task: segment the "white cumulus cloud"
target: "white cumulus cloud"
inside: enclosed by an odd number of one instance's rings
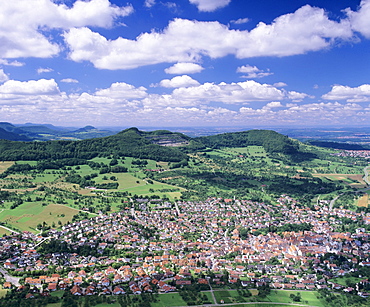
[[[275,102],[271,102],[267,104],[265,104],[267,105],[263,107],[265,108],[279,108],[284,106],[280,103],[282,102],[277,101],[273,101]]]
[[[2,83],[8,80],[9,80],[9,78],[7,74],[5,73],[3,69],[0,69],[0,83]]]
[[[302,93],[294,91],[289,91],[287,97],[288,95],[288,98],[292,100],[294,102],[299,102],[303,100],[303,99],[307,97],[311,98],[315,98],[314,97],[309,95],[305,93]]]
[[[23,81],[9,80],[4,83],[5,84],[0,85],[0,94],[24,95],[51,95],[60,94],[59,89],[57,84],[54,79],[47,80],[45,79],[40,79],[21,82]]]
[[[264,56],[276,56],[281,57],[302,54],[327,48],[334,44],[336,40],[343,40],[350,39],[353,34],[349,20],[334,21],[329,19],[324,10],[307,5],[302,7],[293,13],[280,16],[270,24],[260,23],[250,31],[232,30],[227,26],[215,21],[200,21],[181,19],[174,19],[163,31],[157,32],[143,33],[133,40],[120,37],[114,40],[108,40],[103,36],[87,28],[74,28],[64,34],[65,41],[70,51],[70,58],[75,61],[91,61],[97,68],[106,69],[130,69],[150,64],[185,62],[192,63],[200,61],[202,57],[218,58],[233,54],[239,59]]]
[[[224,7],[228,5],[231,1],[232,0],[189,0],[192,4],[196,5],[199,11],[207,12],[211,12]]]
[[[358,11],[352,11],[351,9],[347,9],[346,11],[351,23],[352,27],[355,31],[359,32],[367,38],[370,38],[370,1],[368,0],[362,0],[360,4],[360,7]]]
[[[37,73],[39,74],[53,72],[53,69],[49,68],[41,68],[41,67],[37,69]]]
[[[199,85],[199,82],[191,78],[191,77],[187,75],[183,75],[181,76],[177,76],[171,79],[165,79],[161,81],[160,81],[159,85],[162,87],[171,88],[175,88],[186,87],[195,86]]]
[[[170,74],[190,74],[197,73],[201,72],[204,68],[201,65],[193,63],[185,63],[181,62],[183,63],[177,63],[170,67],[165,69],[165,73]]]
[[[5,59],[0,59],[0,65],[11,66],[20,67],[26,65],[22,62],[16,61],[9,61]]]
[[[348,86],[338,85],[334,85],[329,93],[323,95],[322,98],[328,100],[344,100],[348,102],[366,102],[370,101],[370,84],[363,84],[363,85],[356,87],[353,88]]]
[[[275,83],[272,85],[279,88],[280,87],[285,87],[288,85],[286,83],[282,82],[278,82],[276,83]]]
[[[49,39],[48,30],[53,29],[68,29],[72,27],[92,26],[103,27],[111,27],[116,18],[126,16],[132,13],[133,9],[131,5],[120,7],[113,5],[107,0],[93,0],[87,1],[77,0],[70,8],[63,4],[58,4],[50,0],[20,0],[14,1],[0,0],[0,57],[5,58],[28,57],[50,57],[56,55],[60,50],[60,46]]]
[[[102,96],[121,99],[132,99],[143,98],[147,96],[147,90],[146,88],[141,86],[142,87],[137,88],[132,85],[122,82],[116,82],[118,83],[113,83],[109,88],[96,91],[95,95],[98,96]]]
[[[192,87],[175,89],[172,94],[175,98],[187,100],[194,100],[206,102],[216,101],[228,104],[234,104],[247,103],[253,101],[263,101],[284,99],[285,95],[282,91],[267,84],[261,84],[251,80],[249,81],[228,84],[223,82],[218,84],[210,83],[205,83],[201,85]]]
[[[238,73],[245,73],[248,75],[243,75],[244,78],[252,79],[255,78],[260,78],[268,76],[273,74],[273,73],[262,71],[264,70],[261,70],[255,66],[246,65],[244,66],[238,67],[237,70]]]

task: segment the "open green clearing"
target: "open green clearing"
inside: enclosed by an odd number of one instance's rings
[[[187,304],[181,297],[179,293],[168,293],[164,294],[160,294],[158,298],[159,300],[159,302],[153,303],[151,305],[152,307],[156,307],[177,306],[186,306]]]
[[[6,289],[1,289],[0,287],[0,298],[4,297],[6,294],[8,290]]]
[[[301,301],[297,303],[299,304],[313,306],[323,307],[325,306],[322,301],[320,301],[317,297],[317,292],[311,291],[299,291],[279,290],[272,290],[270,294],[266,297],[272,302],[287,303],[294,303],[290,297],[291,294],[297,295],[298,291],[301,295]]]
[[[9,235],[11,232],[1,227],[0,228],[0,236],[7,235]]]
[[[313,306],[324,307],[323,303],[316,297],[317,292],[311,291],[299,291],[277,290],[272,290],[269,295],[264,298],[259,298],[261,301],[279,303],[286,303],[288,304],[293,303],[297,303],[303,305]],[[244,297],[239,294],[237,290],[223,290],[219,291],[215,291],[214,293],[218,304],[219,303],[225,303],[223,304],[248,302],[253,300],[255,296],[249,297]],[[301,302],[293,302],[289,295],[293,294],[295,295],[299,292],[301,295]]]
[[[347,287],[357,283],[363,279],[364,278],[358,278],[350,276],[351,277],[339,277],[331,279],[330,280],[330,281]]]
[[[52,225],[53,221],[56,225],[59,221],[63,224],[67,223],[67,221],[71,221],[73,216],[79,212],[78,210],[64,205],[51,204],[44,206],[40,203],[25,203],[12,210],[8,209],[3,210],[0,214],[0,220],[4,222],[12,228],[17,229],[21,231],[28,231],[35,232],[37,225],[45,222],[49,225]]]

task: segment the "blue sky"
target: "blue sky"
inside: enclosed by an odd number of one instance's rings
[[[125,2],[116,0],[20,0],[14,1],[0,0],[0,120],[18,124],[29,122],[69,126],[136,126],[140,127],[209,126],[367,126],[370,119],[370,0],[305,1],[239,0],[180,0],[176,1],[138,0]]]

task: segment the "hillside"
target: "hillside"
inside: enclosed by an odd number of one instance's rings
[[[0,128],[0,139],[2,140],[19,141],[30,141],[31,139],[23,135],[17,134],[19,133],[10,132],[2,128]]]

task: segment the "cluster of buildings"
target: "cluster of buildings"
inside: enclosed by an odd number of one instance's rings
[[[357,157],[366,158],[366,159],[370,158],[370,150],[343,150],[338,152],[331,155],[342,157]]]
[[[334,288],[367,296],[365,289],[370,282],[364,277],[351,287],[333,283],[333,278],[347,275],[357,271],[362,266],[370,266],[370,234],[365,229],[370,222],[369,214],[342,209],[331,209],[325,204],[312,209],[306,208],[287,195],[283,195],[273,204],[260,203],[252,201],[210,198],[202,202],[179,202],[154,205],[143,203],[109,215],[103,215],[66,225],[59,229],[50,229],[47,239],[68,243],[69,251],[54,250],[44,254],[38,244],[46,238],[28,232],[0,238],[0,255],[4,255],[1,263],[9,274],[26,276],[20,282],[42,292],[66,290],[75,295],[139,293],[157,291],[165,293],[175,291],[177,287],[194,283],[219,285],[239,283],[243,286],[253,287],[268,284],[275,289],[292,289],[307,290]],[[340,231],[343,218],[362,224],[353,233]],[[311,225],[311,229],[304,231],[281,231],[283,225],[298,225],[303,223]],[[82,255],[75,252],[82,249],[94,249],[94,255]],[[24,287],[7,281],[5,287]]]

